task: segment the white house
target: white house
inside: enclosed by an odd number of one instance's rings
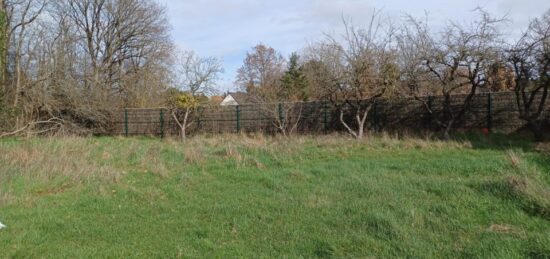
[[[241,105],[249,103],[254,103],[254,102],[247,93],[241,92],[238,92],[234,93],[228,93],[227,95],[220,104],[220,106],[232,106]]]

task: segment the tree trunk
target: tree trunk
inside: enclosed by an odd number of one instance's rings
[[[187,123],[189,114],[190,112],[190,108],[186,108],[184,119],[182,125],[182,141],[185,141],[186,139],[186,129],[188,125]]]
[[[26,26],[22,25],[18,36],[18,40],[16,48],[15,57],[16,80],[15,90],[14,94],[14,98],[13,107],[16,108],[19,104],[19,99],[21,91],[22,91],[21,86],[21,78],[22,74],[21,67],[21,55],[23,40],[24,33],[26,28]],[[23,19],[25,18],[23,15]]]
[[[359,107],[356,113],[355,117],[357,124],[357,132],[352,129],[351,128],[345,121],[343,117],[343,110],[340,110],[340,120],[343,125],[348,131],[348,132],[358,140],[363,139],[364,135],[364,133],[365,123],[369,113],[371,106],[369,105],[363,112],[363,114],[361,114]]]
[[[347,124],[344,119],[344,114],[343,110],[340,110],[340,121],[345,128],[347,129],[350,134],[356,138],[358,138],[358,137],[357,133],[350,128]]]
[[[13,107],[16,108],[19,104],[19,97],[21,90],[21,75],[20,58],[19,53],[18,51],[15,58],[16,62],[16,83],[15,87],[14,96]]]
[[[275,123],[276,128],[280,131],[283,136],[286,137],[287,135],[287,129],[286,131],[287,126],[284,121],[285,120],[279,119],[277,119]]]
[[[450,133],[452,129],[454,122],[454,120],[450,120],[447,124],[444,131],[443,139],[447,141],[451,139],[450,137]]]
[[[7,53],[9,42],[9,34],[6,5],[6,0],[0,0],[0,88],[0,98],[3,98],[7,88],[6,84],[7,84],[6,76],[8,71],[7,64]]]
[[[362,118],[359,113],[356,116],[357,121],[358,125],[358,134],[357,138],[361,140],[364,136],[364,131],[365,125],[368,115],[369,112],[371,108],[370,104],[365,110],[363,113]]]
[[[284,127],[281,129],[281,131],[283,135],[283,137],[287,137],[287,133]]]
[[[362,118],[357,113],[356,118],[358,124],[358,128],[357,139],[363,139],[364,135],[364,119],[362,121]],[[362,117],[364,118],[366,117]]]
[[[185,142],[186,138],[186,127],[184,126],[180,128],[181,130],[181,138],[182,142]]]
[[[363,125],[359,125],[358,130],[357,139],[363,139],[364,135],[364,127]]]
[[[174,120],[179,127],[180,129],[181,138],[182,142],[185,142],[186,138],[186,133],[187,121],[189,112],[189,108],[187,108],[186,111],[183,122],[180,122],[176,114],[177,112],[177,110],[176,109],[172,110],[172,112],[171,113]]]

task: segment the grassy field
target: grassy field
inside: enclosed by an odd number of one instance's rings
[[[80,258],[85,257],[135,258],[244,257],[380,257],[546,258],[550,258],[550,157],[548,145],[536,146],[521,140],[507,141],[498,136],[491,138],[475,137],[470,140],[444,142],[411,138],[399,139],[386,136],[376,136],[360,142],[342,137],[300,137],[289,139],[265,137],[223,136],[214,138],[202,137],[189,140],[185,145],[176,141],[141,138],[116,138],[8,139],[0,140],[0,221],[8,226],[0,232],[0,257]]]

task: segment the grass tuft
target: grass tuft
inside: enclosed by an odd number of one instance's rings
[[[521,163],[522,163],[522,159],[520,155],[516,152],[513,150],[509,150],[507,154],[508,156],[508,158],[511,163],[512,167],[516,169],[520,169]]]
[[[532,215],[539,216],[547,220],[550,220],[550,189],[538,180],[523,176],[509,176],[506,180],[506,186],[509,190],[508,191],[523,207],[526,211]]]

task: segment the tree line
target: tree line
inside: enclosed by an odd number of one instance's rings
[[[549,111],[545,110],[550,84],[550,9],[539,18],[533,19],[518,41],[507,42],[502,28],[510,22],[505,18],[496,18],[481,9],[476,9],[477,19],[468,23],[450,22],[439,32],[428,26],[427,20],[409,16],[400,24],[396,25],[387,19],[379,12],[375,12],[366,26],[357,26],[343,18],[344,33],[338,37],[329,35],[324,39],[309,46],[299,55],[294,53],[287,60],[274,49],[261,43],[248,53],[243,65],[239,68],[236,84],[263,103],[308,101],[317,100],[328,101],[339,110],[339,119],[350,135],[360,139],[365,135],[367,119],[376,102],[401,97],[411,97],[421,103],[432,117],[446,139],[450,138],[451,132],[460,126],[472,105],[472,100],[476,94],[483,92],[514,91],[520,118],[525,121],[537,140],[544,139],[544,127],[550,126],[547,117]],[[434,113],[426,96],[444,96],[443,112]],[[453,102],[459,93],[467,96],[461,103]],[[294,124],[287,122],[286,129],[279,127],[284,135]],[[346,119],[351,114],[352,120]]]
[[[272,114],[275,126],[285,135],[292,134],[301,116],[290,103],[304,101],[327,101],[337,108],[340,121],[349,134],[359,139],[365,136],[367,120],[376,102],[404,96],[415,98],[430,113],[446,139],[461,124],[469,110],[474,95],[481,92],[514,91],[520,116],[532,131],[537,140],[544,139],[544,127],[548,126],[545,108],[550,82],[550,10],[530,22],[520,39],[512,43],[505,37],[503,27],[509,23],[508,19],[495,17],[480,9],[476,9],[477,19],[469,22],[449,22],[440,30],[431,29],[427,19],[408,16],[396,23],[375,10],[368,23],[358,25],[343,17],[342,35],[328,35],[287,58],[267,44],[258,44],[248,52],[235,80],[235,85],[258,102],[278,105],[266,109],[266,114]],[[170,28],[165,8],[153,0],[0,0],[0,131],[0,135],[69,133],[74,134],[102,133],[111,125],[114,109],[125,107],[169,107],[185,139],[187,127],[194,122],[189,117],[216,92],[216,84],[223,70],[220,59],[212,57],[201,57],[192,51],[178,51],[170,37]],[[435,113],[425,97],[431,95],[444,96],[443,113]],[[464,102],[454,103],[452,95],[465,94]]]
[[[165,88],[170,85],[173,45],[170,38],[170,29],[164,8],[153,0],[66,0],[62,1],[40,0],[1,0],[0,5],[0,116],[2,122],[0,129],[8,133],[25,128],[27,133],[64,131],[77,134],[83,132],[100,132],[109,126],[112,108],[129,106],[141,107],[163,105]]]

